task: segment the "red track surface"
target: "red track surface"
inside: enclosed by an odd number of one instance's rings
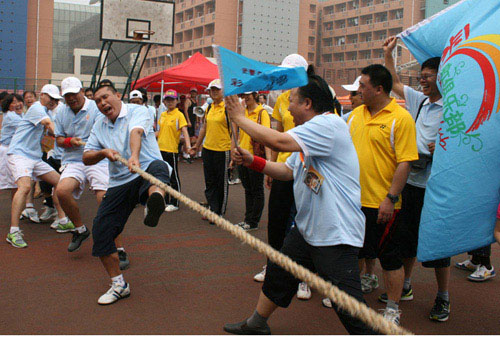
[[[210,225],[183,205],[179,211],[162,215],[158,228],[148,228],[142,224],[142,208],[137,208],[130,218],[123,235],[132,266],[123,273],[131,288],[131,296],[110,306],[98,306],[97,298],[108,289],[109,280],[99,260],[90,255],[92,241],[88,241],[75,254],[66,251],[71,236],[54,233],[47,224],[20,223],[28,245],[27,249],[15,249],[4,241],[0,245],[0,334],[223,334],[223,323],[240,321],[253,311],[261,285],[251,280],[265,262],[262,256],[217,227]],[[466,280],[467,273],[453,268],[451,282],[451,315],[448,322],[438,324],[427,319],[435,297],[436,289],[433,271],[417,265],[413,279],[414,301],[402,302],[402,325],[417,334],[499,334],[498,309],[498,277],[483,283],[473,283]],[[278,310],[269,321],[273,334],[346,334],[335,313],[321,306],[321,296],[313,291],[313,298],[306,302],[295,299],[287,310]],[[180,169],[183,193],[198,201],[204,201],[201,160],[189,165],[181,162]],[[244,197],[241,185],[230,186],[230,198],[226,218],[236,223],[242,220],[244,209]],[[8,233],[10,201],[9,193],[3,191],[0,195],[0,233],[2,238]],[[87,192],[80,201],[82,214],[87,225],[91,226],[97,207],[93,196]],[[375,299],[384,289],[380,288],[375,292],[366,296],[369,305],[376,310],[385,307]],[[260,229],[252,234],[266,240],[267,201]],[[499,246],[494,244],[492,260],[494,267],[498,266]],[[465,259],[465,254],[453,258],[453,263]]]

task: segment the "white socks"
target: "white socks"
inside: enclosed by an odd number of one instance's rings
[[[11,226],[10,228],[10,232],[11,234],[16,232],[20,231],[20,228],[17,226]]]
[[[120,276],[113,277],[111,278],[112,282],[117,284],[123,287],[126,284],[124,280],[123,274],[118,275]]]

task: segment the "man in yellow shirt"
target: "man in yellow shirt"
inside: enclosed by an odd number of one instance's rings
[[[208,90],[213,102],[209,107],[205,115],[205,123],[201,129],[195,146],[189,150],[190,155],[194,157],[203,142],[202,156],[205,181],[205,194],[210,210],[221,216],[225,213],[228,195],[228,170],[230,158],[231,140],[230,129],[223,99],[222,86],[220,79],[215,79],[208,85]]]
[[[167,111],[161,113],[159,120],[159,131],[156,132],[159,147],[163,160],[167,162],[172,168],[171,181],[171,187],[180,192],[181,185],[178,173],[178,163],[179,157],[178,152],[181,132],[183,134],[187,148],[191,148],[187,127],[187,123],[184,114],[177,108],[178,100],[178,93],[174,90],[167,90],[164,97],[167,107]],[[173,212],[178,210],[178,200],[166,194],[165,197],[166,205],[165,212]]]
[[[389,95],[392,89],[392,75],[383,65],[370,65],[361,71],[362,75],[358,85],[364,104],[353,110],[347,122],[349,126],[352,139],[357,152],[360,165],[361,203],[366,219],[366,230],[364,244],[359,256],[366,259],[366,275],[373,275],[374,259],[379,258],[381,264],[388,297],[384,317],[398,325],[400,318],[399,302],[402,293],[404,278],[403,264],[399,252],[401,230],[396,228],[394,221],[401,207],[400,196],[410,172],[410,162],[418,159],[415,123],[410,114],[400,106]]]
[[[263,211],[265,199],[263,182],[264,176],[262,173],[252,170],[247,167],[240,165],[238,171],[243,186],[245,190],[245,202],[246,208],[244,221],[237,224],[244,230],[249,231],[258,229],[258,225]],[[243,96],[246,105],[245,116],[255,122],[266,127],[270,128],[270,119],[269,115],[262,105],[257,102],[257,92],[246,92]],[[254,150],[254,145],[250,136],[244,131],[240,129],[239,136],[239,144],[241,148],[248,150],[251,154],[270,159],[271,155],[271,150],[263,145],[261,150]],[[264,148],[264,155],[258,153]]]

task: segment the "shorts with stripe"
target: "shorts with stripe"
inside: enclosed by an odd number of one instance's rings
[[[400,252],[401,236],[401,232],[400,228],[397,228],[398,223],[395,223],[399,216],[399,210],[395,210],[393,217],[388,223],[377,223],[378,209],[362,207],[362,210],[366,218],[366,224],[364,245],[359,254],[359,258],[365,258],[372,259],[379,258],[383,270],[396,270],[402,267],[403,264]]]
[[[17,188],[14,177],[9,167],[8,162],[7,156],[8,146],[0,144],[0,190],[9,189],[13,189]]]

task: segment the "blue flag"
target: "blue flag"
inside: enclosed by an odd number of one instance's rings
[[[275,66],[260,62],[243,56],[220,46],[214,45],[214,49],[219,71],[219,75],[223,85],[224,96],[234,95],[246,92],[288,89],[307,85],[308,81],[306,70],[302,67],[290,68]]]
[[[433,56],[441,56],[441,62],[438,77],[438,85],[443,96],[443,118],[439,130],[431,173],[427,185],[419,232],[418,261],[426,261],[444,258],[485,246],[494,242],[493,232],[496,219],[496,212],[500,199],[500,36],[497,32],[500,19],[500,2],[485,0],[464,0],[399,35],[420,63]]]

